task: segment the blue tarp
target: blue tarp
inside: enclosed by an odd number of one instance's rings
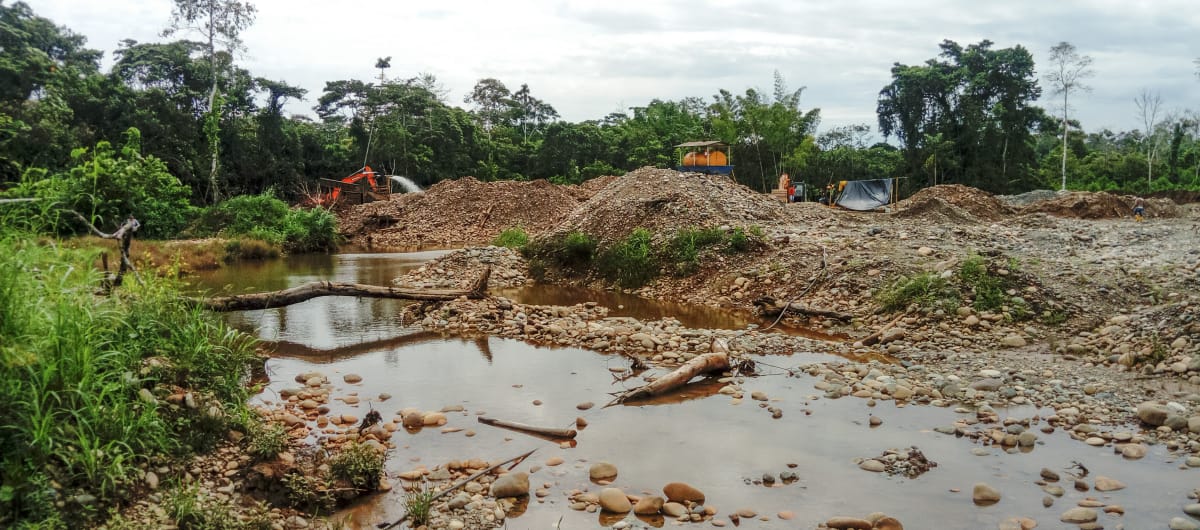
[[[836,204],[848,209],[858,211],[869,211],[883,207],[891,203],[892,188],[894,179],[848,181],[838,197]]]

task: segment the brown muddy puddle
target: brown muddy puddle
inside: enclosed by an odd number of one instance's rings
[[[387,464],[389,476],[423,465],[432,468],[448,461],[474,458],[499,461],[536,448],[537,452],[517,469],[528,471],[554,455],[566,460],[560,467],[543,467],[532,474],[531,484],[552,483],[550,495],[507,522],[507,528],[551,528],[562,518],[561,528],[591,528],[623,520],[569,510],[565,490],[601,487],[587,482],[590,463],[609,461],[621,470],[613,485],[633,494],[658,493],[667,482],[685,481],[703,490],[721,518],[743,507],[772,516],[770,521],[743,521],[744,526],[767,528],[811,528],[833,515],[863,516],[880,510],[900,519],[909,528],[996,528],[1000,520],[1015,515],[1036,518],[1040,528],[1076,528],[1058,522],[1059,515],[1087,495],[1126,507],[1125,518],[1101,515],[1106,527],[1122,523],[1128,528],[1158,528],[1179,513],[1196,481],[1158,446],[1142,461],[1126,461],[1107,448],[1093,448],[1059,433],[1044,436],[1032,451],[1010,453],[990,447],[988,456],[972,456],[973,442],[932,432],[933,427],[951,424],[956,416],[952,409],[912,406],[899,408],[887,400],[872,408],[858,398],[820,399],[812,378],[766,375],[745,380],[745,392],[764,391],[785,414],[778,420],[749,399],[736,406],[711,383],[692,383],[684,393],[650,403],[603,408],[611,393],[635,382],[618,383],[608,368],[626,366],[625,359],[574,348],[541,348],[513,340],[490,337],[460,338],[422,332],[406,343],[342,357],[332,353],[327,359],[291,358],[287,346],[267,366],[272,383],[256,400],[269,402],[301,372],[320,371],[336,384],[335,397],[355,392],[364,401],[354,407],[331,399],[332,411],[362,415],[372,407],[383,411],[385,420],[405,406],[435,411],[450,405],[463,405],[465,412],[448,413],[448,425],[464,431],[444,434],[432,427],[413,434],[397,430]],[[1125,481],[1129,488],[1106,494],[1071,490],[1051,508],[1042,508],[1043,493],[1035,483],[1042,467],[1064,471],[1074,460],[1084,463],[1093,473]],[[914,445],[939,466],[913,480],[861,471],[852,460]],[[403,494],[399,489],[369,498],[337,516],[353,518],[350,528],[370,528],[403,515]],[[575,447],[477,423],[478,414],[541,426],[568,427],[581,415],[590,424],[577,435]],[[975,507],[970,498],[974,482],[985,481],[1002,491],[1003,501],[990,507]],[[769,488],[753,484],[753,479],[790,470],[799,474],[799,482]],[[798,353],[785,359],[771,357],[772,364],[794,366],[832,358]],[[347,372],[364,376],[363,383],[351,385],[341,381]],[[781,521],[773,516],[784,509],[797,513],[794,521]],[[885,420],[877,429],[866,426],[871,413]],[[1007,411],[1016,417],[1029,417],[1033,409]],[[597,407],[580,412],[576,403],[595,402]],[[382,392],[394,397],[382,403],[375,398]],[[629,515],[629,522],[649,525]]]
[[[767,528],[811,528],[833,515],[863,516],[878,510],[899,518],[907,528],[992,528],[1009,516],[1035,517],[1041,528],[1076,528],[1058,521],[1060,514],[1087,495],[1126,507],[1125,518],[1100,515],[1105,527],[1160,528],[1180,513],[1196,481],[1158,445],[1141,461],[1126,461],[1107,448],[1093,448],[1059,433],[1043,436],[1033,451],[1008,454],[991,447],[989,456],[972,456],[976,443],[931,431],[956,419],[953,409],[912,406],[899,408],[887,400],[872,409],[861,399],[820,400],[812,378],[769,375],[745,380],[744,391],[765,391],[784,415],[778,420],[749,399],[736,406],[710,382],[694,382],[678,394],[630,406],[603,407],[610,395],[637,381],[617,382],[609,367],[627,367],[627,360],[576,348],[547,348],[495,337],[458,337],[416,330],[398,318],[403,301],[325,297],[279,309],[228,314],[230,323],[277,343],[278,356],[266,364],[271,383],[255,401],[272,401],[300,372],[323,371],[338,388],[333,397],[357,393],[363,403],[353,406],[331,399],[332,410],[362,416],[373,406],[387,419],[404,407],[434,410],[461,404],[467,412],[448,414],[449,426],[477,432],[474,437],[427,428],[414,434],[396,432],[387,465],[393,484],[400,485],[395,475],[422,465],[432,468],[452,460],[479,458],[495,461],[538,449],[519,469],[527,470],[557,455],[567,463],[534,472],[531,484],[553,483],[552,494],[506,522],[508,528],[553,528],[561,516],[561,528],[592,528],[621,520],[570,510],[564,492],[577,488],[601,489],[587,480],[588,465],[601,460],[615,464],[621,472],[614,484],[631,494],[659,494],[666,482],[685,481],[703,490],[721,518],[743,507],[772,516],[769,521],[742,521],[745,526]],[[298,256],[261,264],[243,264],[206,274],[196,282],[197,291],[238,292],[280,289],[320,279],[382,285],[444,252],[435,252]],[[1042,467],[1063,471],[1075,460],[1083,463],[1094,473],[1125,481],[1129,488],[1109,494],[1069,492],[1049,509],[1042,507],[1043,492],[1034,483]],[[852,460],[915,445],[939,466],[914,480],[860,471]],[[557,443],[477,423],[479,415],[543,426],[568,427],[578,415],[589,420],[573,448],[562,449]],[[337,515],[353,517],[350,528],[371,528],[403,514],[403,494],[399,489],[371,497]],[[971,487],[982,480],[1000,489],[1002,502],[982,509],[971,503]],[[773,356],[764,362],[789,369],[808,362],[839,360],[833,357],[798,353],[785,357]],[[799,482],[768,488],[752,483],[764,473],[778,473],[796,471]],[[594,301],[647,311],[636,302],[616,297]],[[343,373],[361,374],[363,382],[354,386],[342,382]],[[782,509],[796,512],[793,522],[773,518]],[[687,323],[680,308],[678,314],[641,314],[645,319],[672,315]],[[867,427],[871,413],[884,419],[881,427]],[[574,405],[593,401],[597,407],[581,413]],[[640,522],[631,515],[627,520],[639,525],[663,525],[663,521]],[[559,298],[528,301],[535,303],[571,303]],[[1033,410],[1010,411],[1014,417],[1031,417]],[[384,403],[375,399],[381,392],[394,396]],[[738,318],[718,315],[707,323]]]

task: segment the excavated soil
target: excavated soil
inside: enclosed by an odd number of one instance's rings
[[[614,179],[573,212],[556,228],[555,232],[581,230],[603,241],[613,241],[621,238],[639,226],[660,234],[686,228],[722,226],[745,226],[777,222],[785,218],[785,205],[736,182],[725,176],[689,173],[646,167]]]
[[[939,185],[923,189],[899,203],[897,215],[901,217],[930,217],[945,221],[975,221],[993,222],[1012,215],[1013,209],[991,194],[975,188],[955,184],[953,185]]]
[[[392,200],[350,207],[340,215],[341,232],[353,244],[370,248],[391,248],[477,244],[489,242],[505,229],[520,226],[530,233],[541,233],[558,225],[560,221],[607,182],[608,177],[597,179],[581,186],[559,186],[544,180],[528,182],[507,181],[483,182],[470,176],[458,179],[442,181],[423,192],[393,196]]]
[[[1133,217],[1132,211],[1136,198],[1132,196],[1119,196],[1106,192],[1071,192],[1057,194],[1054,198],[1036,202],[1022,208],[1022,213],[1032,213],[1041,212],[1060,217],[1087,219],[1108,219]],[[1180,216],[1180,209],[1174,201],[1164,198],[1145,199],[1147,217],[1173,218]]]

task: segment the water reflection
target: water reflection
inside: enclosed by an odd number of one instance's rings
[[[531,482],[552,484],[550,497],[531,500],[526,510],[508,521],[508,528],[550,528],[563,517],[562,528],[586,528],[620,521],[568,509],[565,492],[575,488],[599,491],[588,479],[587,466],[602,459],[618,466],[621,474],[613,485],[633,494],[657,493],[666,482],[683,481],[700,488],[723,515],[747,506],[772,519],[754,522],[755,528],[811,528],[832,515],[857,515],[883,510],[911,528],[996,528],[999,521],[1016,513],[1033,516],[1052,529],[1060,513],[1092,493],[1069,491],[1049,509],[1041,508],[1042,491],[1036,484],[1041,467],[1061,470],[1080,460],[1095,474],[1116,477],[1130,487],[1101,495],[1105,502],[1122,504],[1129,511],[1123,518],[1101,515],[1109,523],[1122,522],[1128,528],[1165,527],[1161,515],[1176,513],[1194,484],[1193,476],[1169,462],[1164,447],[1153,446],[1144,461],[1127,461],[1106,447],[1094,448],[1069,439],[1065,433],[1039,434],[1039,444],[1027,453],[992,447],[986,456],[971,455],[974,442],[931,431],[960,417],[952,409],[897,405],[885,401],[872,408],[859,398],[823,399],[808,375],[747,378],[744,392],[764,391],[770,402],[745,401],[735,406],[727,396],[708,394],[716,385],[710,380],[690,384],[684,398],[580,411],[574,405],[584,402],[605,403],[626,386],[615,380],[607,368],[625,365],[623,359],[574,348],[544,348],[509,339],[427,335],[376,351],[331,359],[277,358],[269,361],[273,392],[291,385],[296,374],[314,370],[324,372],[336,385],[334,397],[355,393],[364,401],[355,407],[334,399],[331,413],[361,414],[370,407],[384,412],[386,420],[403,407],[435,410],[461,404],[466,410],[447,414],[452,433],[430,428],[413,433],[397,432],[387,471],[392,476],[422,464],[431,468],[448,461],[475,458],[503,460],[537,447],[537,453],[519,469],[526,472],[552,456],[562,457],[567,463],[533,472]],[[859,471],[853,459],[915,444],[939,466],[915,480]],[[553,441],[477,423],[479,415],[542,426],[566,426],[582,415],[590,425],[576,436],[577,446],[567,449]],[[340,514],[356,517],[350,527],[365,528],[403,514],[403,494],[399,487]],[[983,480],[1004,492],[999,504],[982,508],[971,503],[971,486]],[[753,484],[754,477],[796,471],[799,482],[768,488]],[[1000,411],[1001,416],[1027,417],[1038,411],[1026,408]],[[360,385],[343,384],[341,374],[356,373],[366,378]],[[796,520],[785,522],[772,517],[781,509],[796,512]],[[784,417],[774,420],[761,404],[781,408]],[[873,430],[866,424],[871,414],[885,421]],[[383,392],[395,396],[384,403],[376,398]],[[256,399],[273,400],[272,391]]]

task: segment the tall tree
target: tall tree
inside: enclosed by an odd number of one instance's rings
[[[220,199],[219,178],[219,159],[220,143],[219,136],[220,108],[218,90],[220,75],[217,56],[219,51],[229,54],[231,65],[233,54],[244,47],[239,35],[254,22],[256,10],[252,4],[235,0],[174,0],[175,5],[173,9],[170,24],[163,32],[164,37],[180,31],[196,32],[206,41],[206,50],[212,77],[212,82],[208,100],[208,116],[205,121],[204,129],[208,142],[211,159],[209,180],[211,199],[214,204]]]
[[[1052,69],[1045,76],[1046,81],[1051,84],[1053,95],[1061,94],[1063,99],[1062,106],[1062,182],[1061,189],[1066,190],[1067,140],[1070,128],[1068,119],[1069,101],[1070,94],[1075,91],[1088,91],[1092,88],[1083,84],[1082,80],[1092,76],[1094,72],[1090,67],[1093,61],[1090,56],[1079,55],[1074,44],[1063,41],[1051,48],[1050,60]]]
[[[1148,89],[1144,89],[1139,96],[1133,100],[1138,110],[1138,115],[1144,125],[1144,144],[1146,152],[1147,174],[1147,184],[1151,185],[1153,181],[1153,166],[1159,145],[1159,139],[1161,135],[1156,134],[1159,123],[1159,116],[1162,101],[1160,95],[1156,93],[1151,93]]]
[[[915,176],[925,173],[925,164],[938,145],[928,143],[939,134],[954,147],[949,152],[937,155],[938,175],[943,182],[958,182],[1000,192],[1025,186],[1037,160],[1031,130],[1044,116],[1044,112],[1031,104],[1042,94],[1035,78],[1033,57],[1021,46],[996,50],[988,40],[965,47],[948,40],[941,43],[941,55],[920,66],[893,65],[892,82],[881,90],[878,105],[880,131],[886,136],[896,135],[904,145],[905,173]]]

